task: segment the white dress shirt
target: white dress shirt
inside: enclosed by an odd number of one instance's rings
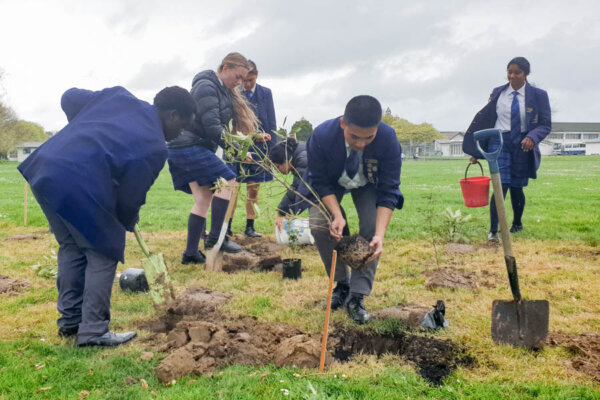
[[[367,184],[367,180],[363,173],[363,161],[362,163],[363,155],[363,150],[357,152],[358,156],[359,168],[356,174],[353,179],[350,179],[347,174],[345,168],[344,169],[341,176],[338,180],[338,184],[343,187],[349,190],[358,188],[363,186]],[[350,146],[345,142],[346,152],[346,157],[350,154],[351,150]]]
[[[500,95],[496,104],[497,119],[494,128],[506,131],[511,131],[511,109],[513,98],[513,94],[514,90],[510,84]],[[519,103],[519,107],[521,124],[521,132],[527,131],[526,120],[525,97],[525,84],[517,91],[518,93],[517,98]]]

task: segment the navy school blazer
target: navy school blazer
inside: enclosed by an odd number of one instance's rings
[[[526,123],[527,129],[518,137],[511,137],[509,145],[504,147],[511,150],[511,172],[516,176],[536,179],[541,160],[541,153],[539,149],[539,143],[551,132],[551,111],[547,92],[526,83],[525,90]],[[484,158],[478,150],[472,134],[479,130],[493,128],[497,119],[496,106],[500,94],[508,87],[509,83],[493,89],[487,105],[477,113],[466,132],[463,142],[463,152],[479,159]],[[529,152],[521,150],[521,141],[526,137],[531,138],[535,144],[534,150]],[[505,140],[510,136],[504,135]]]
[[[269,148],[273,148],[277,144],[278,138],[273,132],[277,130],[273,98],[271,90],[256,83],[255,91],[249,100],[253,107],[256,115],[260,122],[261,128],[264,132],[271,135],[271,140],[268,144]],[[258,143],[255,145],[260,145],[263,143]]]
[[[154,106],[138,99],[122,87],[114,87],[95,92],[73,88],[63,94],[61,105],[70,122],[64,128],[43,144],[17,167],[31,186],[37,198],[81,233],[95,251],[114,259],[124,262],[125,230],[132,231],[137,220],[140,207],[145,203],[146,194],[162,169],[167,157],[167,150],[158,111]]]
[[[307,143],[308,166],[307,181],[320,198],[334,193],[338,197],[345,193],[346,189],[338,184],[338,180],[343,172],[347,155],[343,131],[340,125],[341,116],[324,122],[315,128]],[[402,209],[404,198],[399,188],[401,169],[401,147],[393,128],[380,121],[375,139],[363,151],[363,172],[370,183],[375,186],[377,193],[376,205],[393,209]]]

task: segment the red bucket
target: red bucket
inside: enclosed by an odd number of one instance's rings
[[[489,189],[490,177],[483,176],[483,169],[480,163],[477,162],[481,168],[482,176],[467,178],[467,172],[471,164],[469,163],[466,169],[464,179],[460,179],[460,183],[465,204],[468,207],[481,207],[489,205]]]

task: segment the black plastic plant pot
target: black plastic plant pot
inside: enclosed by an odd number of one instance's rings
[[[283,265],[283,278],[292,279],[297,279],[301,278],[302,268],[301,259],[282,259]]]
[[[149,291],[148,283],[143,269],[131,268],[127,268],[121,275],[119,281],[120,288],[125,291],[128,290],[134,292],[145,292]]]

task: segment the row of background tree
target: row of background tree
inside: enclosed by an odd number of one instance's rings
[[[6,159],[11,151],[14,151],[17,144],[24,142],[42,142],[48,139],[51,134],[45,132],[43,127],[35,122],[31,122],[19,119],[14,111],[5,103],[3,98],[0,96],[0,159]],[[0,84],[2,81],[3,73],[0,69]]]
[[[394,128],[396,132],[399,141],[405,143],[431,143],[438,139],[445,139],[445,137],[429,123],[414,124],[403,118],[393,115],[391,109],[388,107],[385,112],[382,119],[387,124]],[[296,139],[300,141],[307,141],[312,132],[313,128],[312,124],[303,117],[294,123],[291,129],[291,133],[296,133]]]

